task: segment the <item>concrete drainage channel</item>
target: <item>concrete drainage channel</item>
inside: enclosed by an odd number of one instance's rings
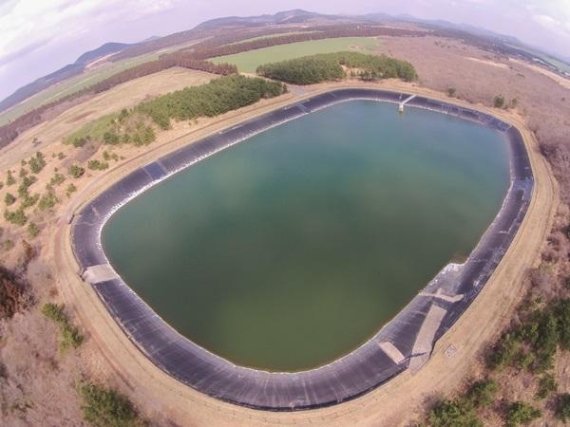
[[[179,381],[209,396],[238,405],[262,410],[281,411],[303,410],[334,405],[357,397],[378,387],[406,369],[418,370],[429,358],[435,343],[458,319],[480,292],[503,257],[521,224],[530,203],[534,182],[531,167],[521,134],[517,129],[488,114],[419,96],[372,89],[337,89],[274,111],[193,143],[138,169],[116,183],[82,208],[74,217],[72,225],[72,246],[84,281],[94,288],[103,303],[128,337],[155,365]],[[506,135],[509,144],[511,184],[499,213],[465,263],[448,265],[394,318],[373,337],[355,350],[329,364],[312,370],[293,373],[269,372],[237,366],[197,345],[178,333],[156,314],[120,277],[109,264],[101,245],[101,231],[108,218],[120,207],[145,190],[195,163],[267,129],[333,104],[357,99],[362,99],[393,103],[396,107],[405,99],[407,107],[428,109],[455,116],[496,129]]]

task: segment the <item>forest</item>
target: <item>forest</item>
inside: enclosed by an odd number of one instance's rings
[[[79,147],[93,141],[101,142],[111,145],[125,143],[137,146],[147,145],[154,141],[156,136],[152,124],[156,124],[161,129],[168,129],[171,125],[171,120],[181,121],[195,119],[201,117],[212,117],[256,102],[263,98],[270,98],[281,95],[287,91],[285,85],[279,82],[273,82],[258,78],[252,78],[239,75],[232,75],[219,78],[200,86],[190,87],[158,97],[140,104],[130,110],[125,109],[120,112],[102,118],[83,127],[66,139],[66,143]]]
[[[414,67],[408,62],[385,56],[370,55],[357,52],[340,52],[338,53],[312,55],[300,58],[268,64],[259,66],[256,73],[264,77],[289,83],[301,85],[313,84],[321,82],[341,79],[345,77],[345,68],[350,70],[351,75],[365,81],[372,81],[390,78],[399,78],[405,81],[412,81],[417,79],[417,74]]]

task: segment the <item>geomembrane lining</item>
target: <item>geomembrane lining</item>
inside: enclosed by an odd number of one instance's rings
[[[109,312],[132,342],[158,367],[179,381],[209,396],[238,405],[262,410],[283,411],[301,410],[334,405],[357,397],[376,388],[411,366],[414,370],[428,359],[435,343],[458,319],[480,292],[508,249],[527,211],[533,191],[534,181],[528,155],[520,132],[514,127],[488,114],[419,96],[409,100],[405,107],[429,109],[481,124],[504,133],[508,139],[511,183],[500,211],[464,264],[448,265],[389,322],[369,340],[350,353],[322,367],[295,373],[270,372],[238,366],[204,349],[178,333],[163,320],[117,275],[110,280],[98,281],[94,271],[109,271],[110,265],[102,249],[101,231],[108,218],[121,206],[145,190],[177,172],[223,149],[247,139],[259,132],[336,103],[359,99],[373,100],[398,104],[408,98],[409,94],[373,89],[338,89],[311,98],[252,119],[181,148],[136,170],[110,187],[76,213],[72,225],[72,247],[83,276],[88,280]]]

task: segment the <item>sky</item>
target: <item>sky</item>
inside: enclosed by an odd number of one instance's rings
[[[4,98],[20,87],[75,60],[86,51],[94,49],[107,42],[137,42],[156,35],[160,36],[189,29],[205,20],[226,16],[248,16],[299,8],[322,13],[362,14],[367,13],[409,14],[419,18],[448,20],[459,24],[463,23],[517,37],[522,41],[549,51],[565,58],[570,58],[570,0],[352,0],[348,2],[336,2],[329,0],[314,0],[310,2],[298,0],[50,0],[0,0],[0,99]]]

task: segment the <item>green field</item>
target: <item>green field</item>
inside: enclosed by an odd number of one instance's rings
[[[295,35],[316,33],[318,31],[292,31],[294,32],[276,33],[277,34],[264,35],[250,38],[231,43],[228,45],[234,45],[251,42],[259,40],[276,38],[277,37],[281,37]]]
[[[158,53],[153,53],[127,59],[114,63],[109,63],[85,72],[46,89],[42,91],[12,108],[0,114],[0,127],[22,115],[32,110],[48,103],[56,101],[66,96],[70,95],[104,80],[113,75],[135,66],[158,58]]]
[[[185,43],[173,46],[159,51],[121,60],[113,63],[107,63],[78,75],[46,89],[31,97],[7,111],[0,113],[0,127],[24,114],[32,110],[41,106],[77,92],[85,88],[98,83],[118,73],[144,63],[158,59],[160,55],[178,50],[192,45],[196,43],[195,41]]]
[[[217,63],[226,63],[235,64],[241,72],[254,73],[256,69],[259,65],[321,53],[329,53],[348,50],[371,51],[378,47],[379,42],[378,39],[370,37],[345,37],[301,42],[276,46],[248,51],[236,54],[212,58],[212,62]]]
[[[560,72],[565,72],[570,73],[570,63],[564,62],[560,60],[541,51],[533,49],[515,45],[510,44],[511,47],[523,50],[541,59],[541,60],[554,67]]]

